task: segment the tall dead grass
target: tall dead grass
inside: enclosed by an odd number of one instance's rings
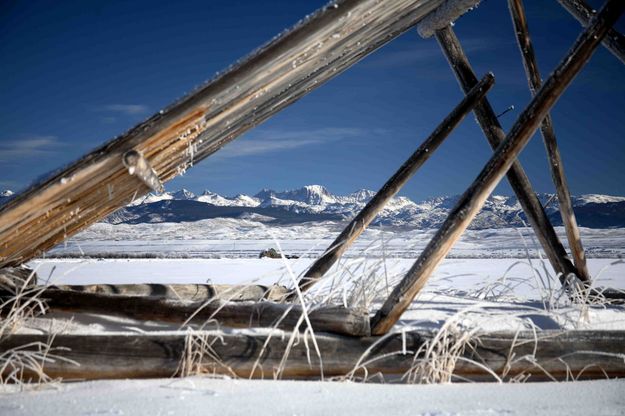
[[[47,342],[34,342],[7,350],[0,354],[0,385],[17,384],[24,388],[28,386],[39,386],[57,381],[48,376],[45,371],[46,364],[58,361],[63,361],[71,364],[78,365],[77,363],[58,354],[64,348],[58,347],[52,347],[55,335],[50,333]],[[27,320],[46,313],[46,303],[39,298],[45,287],[36,287],[36,270],[32,270],[25,279],[20,278],[20,273],[13,275],[7,271],[0,284],[1,289],[6,293],[10,292],[11,296],[3,297],[0,303],[0,344],[23,326]]]

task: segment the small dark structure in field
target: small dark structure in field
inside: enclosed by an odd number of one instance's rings
[[[284,258],[289,259],[296,259],[300,257],[296,255],[294,255],[282,254],[274,248],[269,248],[269,249],[261,251],[260,255],[259,253],[259,258],[263,258],[280,259],[284,256]]]
[[[586,299],[593,293],[549,110],[601,43],[625,63],[625,37],[611,28],[625,8],[622,0],[609,0],[596,14],[580,0],[559,0],[585,27],[567,55],[543,83],[535,59],[521,0],[508,0],[531,92],[535,95],[506,135],[485,95],[494,86],[494,75],[489,73],[479,81],[449,24],[480,0],[344,0],[325,7],[226,72],[138,126],[20,194],[0,209],[0,267],[17,267],[149,191],[161,192],[166,182],[345,69],[375,49],[416,25],[423,37],[435,36],[466,96],[433,131],[304,275],[292,292],[279,287],[218,287],[210,285],[133,285],[125,287],[46,287],[37,292],[51,310],[93,312],[184,323],[213,321],[228,327],[276,327],[293,332],[288,340],[261,332],[256,334],[198,332],[150,335],[58,335],[51,345],[71,348],[59,354],[80,364],[78,368],[69,361],[46,362],[45,373],[68,378],[103,378],[168,376],[181,371],[180,364],[202,367],[205,371],[251,377],[283,377],[365,376],[376,371],[388,375],[406,374],[432,335],[389,332],[478,212],[501,178],[507,176],[550,262],[571,296]],[[370,321],[367,311],[328,306],[310,311],[300,302],[303,292],[321,279],[379,212],[472,110],[494,152],[415,263]],[[568,378],[570,374],[624,376],[623,348],[624,332],[555,333],[537,340],[533,333],[486,335],[464,355],[480,358],[482,367],[459,363],[451,370],[462,378],[483,379],[495,373],[516,376],[530,373],[536,378]],[[539,127],[544,139],[573,261],[569,258],[516,157]],[[46,341],[42,335],[11,335],[0,341],[0,352]],[[534,362],[511,359],[514,354],[528,354],[531,349]],[[6,287],[0,294],[6,300],[16,296],[16,288]],[[603,352],[590,360],[577,350]],[[194,347],[204,352],[195,363]],[[310,353],[311,344],[324,361]],[[280,254],[267,250],[269,258]],[[304,343],[291,341],[297,335]]]

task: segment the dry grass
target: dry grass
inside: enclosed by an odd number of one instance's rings
[[[311,310],[321,305],[342,304],[347,307],[364,307],[372,312],[404,275],[399,272],[392,273],[390,265],[393,260],[387,255],[385,241],[383,237],[370,243],[359,258],[344,258],[328,273],[323,282],[304,293],[298,292],[298,299],[303,308],[303,313],[290,333],[276,329],[279,319],[258,353],[251,372],[253,377],[270,376],[275,379],[282,379],[292,348],[300,343],[305,343],[310,366],[314,354],[318,360],[321,374],[323,374],[323,358],[308,316]],[[444,383],[460,380],[453,372],[459,363],[468,363],[482,369],[498,382],[520,382],[529,380],[528,374],[512,374],[511,369],[522,360],[540,368],[536,354],[517,355],[514,343],[510,349],[504,369],[498,374],[485,367],[475,355],[480,342],[480,334],[477,327],[465,324],[471,314],[487,314],[492,312],[478,304],[450,316],[417,351],[398,350],[396,354],[410,354],[414,357],[412,366],[400,379],[406,383]],[[550,273],[545,259],[530,257],[530,245],[526,244],[527,259],[514,262],[500,278],[476,288],[463,296],[489,302],[512,301],[518,288],[525,285],[534,288],[539,295],[541,308],[522,306],[518,312],[499,317],[518,323],[518,331],[529,327],[535,330],[537,345],[540,334],[533,323],[525,317],[529,312],[551,317],[558,316],[562,307],[575,307],[579,312],[579,322],[587,318],[589,303],[599,307],[606,305],[599,295],[580,290],[573,280],[563,288],[557,276]],[[226,373],[233,377],[237,375],[217,355],[213,346],[223,340],[216,331],[202,331],[210,325],[219,324],[210,319],[198,326],[188,324],[189,320],[179,329],[187,331],[184,350],[177,373],[181,377],[196,375],[215,376],[217,367],[220,374]],[[343,379],[369,381],[386,381],[378,374],[369,374],[366,369],[376,361],[386,357],[372,355],[369,349]],[[278,366],[271,369],[263,368],[262,360],[271,339],[275,335],[285,336],[286,350]],[[292,263],[282,256],[286,278],[291,286],[297,288],[297,279],[291,268]],[[30,304],[30,308],[21,300],[16,308],[23,314],[38,313],[37,303]],[[511,273],[516,267],[528,267],[532,271],[526,278],[510,277]],[[398,332],[423,331],[422,328],[397,325]],[[570,381],[583,376],[583,371],[575,374],[570,370]],[[50,351],[43,348],[38,359],[49,357]],[[34,365],[25,358],[23,368]],[[473,353],[474,360],[467,360],[467,352]],[[274,243],[282,254],[279,241],[274,238]],[[382,255],[367,255],[381,249]],[[233,291],[231,300],[239,294]],[[391,333],[378,341],[384,341]],[[574,295],[581,296],[576,301]],[[565,316],[562,320],[571,320]]]
[[[180,377],[184,377],[201,375],[206,376],[216,376],[218,368],[222,369],[232,377],[237,377],[236,373],[228,366],[224,363],[213,349],[213,345],[217,342],[223,342],[223,338],[215,333],[209,333],[205,331],[198,331],[188,328],[185,340],[185,345],[177,371],[176,375]],[[223,374],[222,370],[219,374]]]
[[[34,270],[24,279],[16,277],[10,281],[4,279],[0,284],[0,288],[4,291],[12,294],[12,296],[0,301],[0,340],[14,332],[21,326],[26,319],[45,313],[46,309],[44,302],[38,299],[44,288],[35,286],[36,274]]]
[[[50,378],[45,371],[46,364],[59,361],[77,365],[79,364],[58,354],[65,349],[58,347],[52,347],[55,335],[50,333],[47,342],[34,342],[4,351],[0,356],[0,385],[17,384],[23,387],[35,387],[54,382],[59,380]],[[36,271],[32,270],[24,280],[16,276],[2,279],[1,287],[5,292],[9,292],[13,296],[3,299],[0,305],[0,343],[5,339],[19,330],[27,320],[46,313],[46,304],[39,298],[45,287],[35,286],[36,276]]]
[[[422,384],[445,383],[451,382],[454,370],[458,361],[463,355],[468,345],[475,341],[476,328],[470,329],[464,328],[459,324],[458,319],[460,315],[456,315],[447,321],[440,330],[438,330],[434,336],[423,344],[420,349],[415,352],[413,365],[402,377],[404,381],[410,384],[418,383]]]

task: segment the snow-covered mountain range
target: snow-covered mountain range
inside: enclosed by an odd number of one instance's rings
[[[334,195],[321,185],[310,185],[298,189],[283,191],[264,189],[252,196],[240,194],[230,197],[207,191],[197,196],[187,190],[148,196],[138,200],[109,217],[107,221],[113,223],[177,222],[219,217],[242,218],[266,222],[289,223],[330,220],[340,221],[352,218],[376,193],[364,188],[348,195]],[[434,228],[440,225],[456,202],[459,196],[439,197],[417,202],[401,196],[393,198],[375,220],[373,224],[420,228]],[[625,197],[590,194],[574,197],[573,201],[580,225],[592,228],[625,227]],[[505,196],[491,196],[470,227],[476,229],[521,226],[525,225],[525,216],[515,197]],[[540,198],[545,206],[548,214],[555,225],[561,224],[556,198],[549,194],[540,194]]]
[[[194,221],[211,218],[238,218],[279,224],[298,223],[310,221],[344,221],[353,217],[376,193],[364,188],[348,195],[334,195],[321,185],[309,185],[298,189],[283,191],[264,189],[252,196],[240,194],[230,197],[207,191],[198,196],[185,189],[174,192],[168,192],[158,195],[151,194],[136,200],[107,218],[105,222],[116,224],[121,223],[152,223]],[[439,227],[457,200],[458,196],[437,197],[418,202],[402,196],[392,199],[374,221],[374,225],[384,225],[425,229]],[[572,197],[579,225],[591,228],[625,227],[625,197],[591,194]],[[516,227],[525,225],[525,216],[515,197],[494,195],[488,198],[483,209],[470,225],[474,229]],[[553,225],[562,225],[557,200],[550,194],[539,194]],[[0,192],[0,203],[12,195],[10,191]]]

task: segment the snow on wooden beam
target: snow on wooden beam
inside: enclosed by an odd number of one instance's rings
[[[445,27],[451,24],[468,11],[477,6],[481,0],[446,0],[430,14],[429,14],[417,24],[417,30],[421,37],[428,38],[435,34],[436,31]]]
[[[278,301],[284,298],[288,291],[285,287],[276,285],[269,286],[257,285],[197,284],[95,284],[93,285],[55,285],[49,287],[62,290],[79,292],[125,296],[139,296],[186,301],[206,301],[212,299],[227,301],[259,301],[263,300]],[[3,269],[0,269],[1,278]]]
[[[288,330],[307,329],[306,324],[302,322],[304,311],[301,305],[290,305],[268,301],[250,302],[241,301],[230,302],[217,298],[199,301],[187,301],[168,298],[137,295],[114,295],[57,289],[52,287],[40,290],[37,295],[50,311],[61,311],[79,313],[94,313],[119,316],[140,320],[207,325],[216,324],[220,326],[240,328],[259,327],[269,328],[275,327]],[[323,306],[308,309],[308,317],[314,331],[328,332],[360,337],[370,335],[369,316],[367,311],[336,306]],[[0,298],[11,299],[12,293],[0,290]]]
[[[348,68],[365,56],[409,29],[439,5],[443,0],[341,0],[324,7],[214,79],[132,129],[24,191],[0,208],[0,267],[24,263],[151,190],[149,184],[165,183],[216,151],[226,144]],[[123,161],[124,155],[143,156],[142,162],[157,175],[131,175]]]

